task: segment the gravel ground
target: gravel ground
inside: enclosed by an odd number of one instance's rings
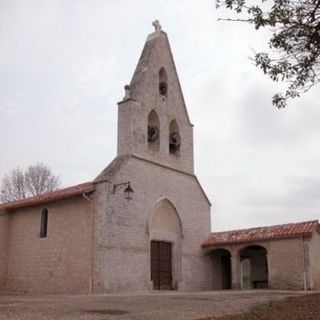
[[[127,320],[131,319],[136,320],[142,320],[146,319],[155,320],[161,319],[176,320],[184,319],[188,320],[195,319],[200,319],[208,317],[239,313],[247,310],[255,304],[269,301],[282,299],[286,297],[301,294],[301,292],[277,291],[262,291],[216,291],[210,292],[188,293],[167,292],[144,294],[100,295],[92,295],[88,296],[80,295],[4,295],[0,296],[0,320],[54,320],[58,319],[69,320],[82,320],[86,319],[107,320]]]

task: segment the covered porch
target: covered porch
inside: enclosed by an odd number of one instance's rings
[[[310,251],[310,243],[312,235],[318,230],[318,221],[309,221],[307,222],[295,223],[280,225],[211,233],[207,240],[202,245],[205,254],[211,263],[212,285],[212,290],[241,289],[247,290],[254,289],[267,289],[265,288],[292,290],[307,290],[313,288],[315,282],[312,277],[312,273]]]

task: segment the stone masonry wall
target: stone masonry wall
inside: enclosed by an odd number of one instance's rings
[[[270,243],[270,248],[268,254],[269,275],[270,283],[270,287],[273,289],[304,290],[304,267],[303,244],[301,239],[287,239],[285,240],[275,240]]]
[[[320,235],[318,232],[314,232],[313,236],[310,243],[310,261],[311,285],[311,289],[314,289],[319,290],[320,288]]]
[[[8,265],[8,290],[13,292],[60,293],[89,293],[90,282],[91,250],[91,204],[86,200],[79,197],[45,205],[22,209],[10,213],[10,241]],[[46,238],[40,238],[40,228],[41,212],[43,208],[48,208],[48,232]]]
[[[180,217],[182,224],[183,236],[181,240],[181,274],[179,279],[178,290],[202,290],[209,289],[211,285],[211,266],[202,253],[201,244],[208,235],[210,230],[210,214],[209,205],[194,177],[150,162],[132,157],[118,172],[113,178],[115,183],[130,181],[134,192],[133,199],[128,202],[124,197],[123,191],[119,190],[115,194],[111,194],[110,184],[104,183],[98,184],[95,196],[96,209],[95,214],[95,249],[97,254],[95,260],[95,292],[134,292],[151,290],[152,286],[150,278],[150,243],[149,222],[154,208],[159,201],[164,198],[168,199],[176,209]]]
[[[8,263],[7,265],[8,259],[8,246],[9,228],[9,224],[10,216],[7,214],[2,214],[4,215],[0,215],[0,292],[7,290],[6,289],[7,269]]]

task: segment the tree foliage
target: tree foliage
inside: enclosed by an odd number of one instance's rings
[[[248,5],[248,0],[216,0],[216,8],[224,7],[230,9],[243,16],[241,19],[222,19],[220,20],[240,21],[252,23],[257,30],[261,28],[268,28],[272,30],[272,35],[269,41],[269,46],[273,53],[273,56],[266,52],[256,53],[254,58],[256,66],[262,69],[262,71],[274,81],[283,81],[287,83],[287,87],[284,93],[278,93],[273,96],[272,102],[276,107],[281,108],[286,107],[288,99],[298,97],[302,93],[307,91],[312,87],[320,82],[320,0],[260,0],[258,5]],[[262,8],[267,4],[272,4],[266,9]]]
[[[14,169],[4,176],[1,183],[0,196],[0,201],[7,202],[26,198],[31,196],[35,196],[43,193],[52,191],[58,188],[60,184],[60,178],[53,174],[51,170],[47,165],[40,163],[34,165],[30,165],[25,171],[19,167]]]

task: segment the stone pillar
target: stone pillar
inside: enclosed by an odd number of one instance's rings
[[[271,269],[269,257],[268,253],[266,254],[267,266],[268,282],[268,288],[271,289],[272,287],[272,283],[271,279],[272,280],[270,271]]]
[[[233,253],[231,257],[231,263],[232,281],[232,289],[241,289],[241,281],[240,276],[241,278],[240,271],[240,260],[239,256],[235,253]]]

